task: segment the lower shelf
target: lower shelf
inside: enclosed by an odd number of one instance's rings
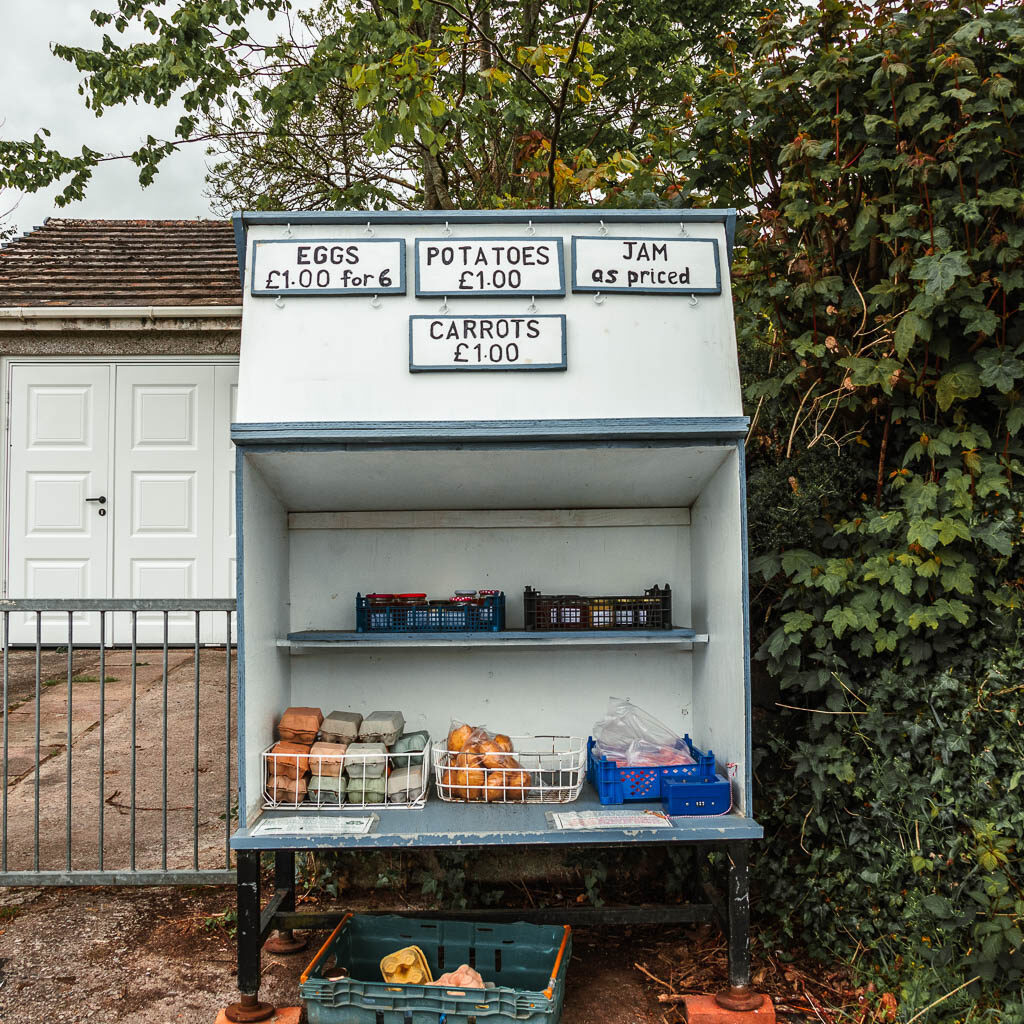
[[[394,847],[476,847],[500,845],[591,845],[656,844],[760,839],[764,829],[755,820],[736,814],[705,818],[673,818],[673,829],[564,831],[548,828],[547,811],[615,810],[602,806],[588,783],[580,799],[568,804],[512,804],[445,803],[431,796],[424,808],[417,810],[381,810],[375,831],[361,836],[322,835],[252,834],[263,819],[289,817],[288,811],[265,811],[257,820],[235,832],[230,843],[234,849],[326,849]],[[621,805],[622,810],[660,809],[660,803],[634,803]],[[371,812],[332,812],[334,816],[360,817]]]

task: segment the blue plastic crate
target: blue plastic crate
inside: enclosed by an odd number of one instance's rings
[[[681,778],[693,781],[715,777],[715,762],[713,752],[709,750],[706,754],[695,747],[687,734],[680,743],[686,746],[679,748],[689,753],[696,763],[653,767],[621,766],[615,761],[594,755],[594,739],[588,739],[587,779],[594,787],[602,804],[619,804],[631,801],[659,801],[662,796],[662,784],[664,779]]]
[[[356,632],[460,632],[503,631],[505,627],[505,595],[500,593],[482,598],[482,604],[459,603],[444,607],[424,607],[372,604],[359,593],[356,599]]]
[[[510,1020],[522,1024],[558,1024],[564,1001],[567,970],[572,951],[571,930],[567,927],[410,919],[393,916],[351,915],[344,919],[301,977],[300,990],[309,1024],[466,1024],[484,1016],[498,1024]],[[497,987],[482,990],[452,989],[421,985],[388,984],[381,979],[380,959],[411,944],[422,948],[434,978],[466,962]],[[349,977],[333,980],[322,977],[334,965],[346,968]]]
[[[731,787],[729,781],[721,775],[715,775],[710,779],[663,778],[661,782],[662,806],[666,813],[672,816],[703,816],[724,814],[729,811],[731,804]]]

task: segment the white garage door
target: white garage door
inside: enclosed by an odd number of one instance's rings
[[[229,436],[237,377],[236,364],[179,364],[13,363],[9,379],[7,597],[176,598],[226,597],[234,595],[233,452]],[[139,614],[139,642],[162,642],[163,615]],[[169,641],[190,642],[195,634],[192,614],[170,615]],[[66,639],[66,614],[43,615],[43,642],[58,643]],[[11,642],[35,642],[35,616],[12,616]],[[81,614],[75,620],[75,640],[98,641],[97,616]],[[203,642],[223,641],[224,616],[203,615]],[[121,644],[130,641],[130,617],[120,614],[108,627],[108,638]]]

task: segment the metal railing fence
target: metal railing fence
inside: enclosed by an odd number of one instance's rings
[[[0,599],[3,629],[2,804],[0,818],[0,885],[219,884],[234,881],[229,841],[235,812],[233,634],[234,599]],[[11,617],[29,616],[19,622],[20,633],[35,619],[35,646],[11,644]],[[113,616],[129,617],[118,626],[120,636],[130,629],[130,645],[111,646]],[[146,637],[162,621],[162,641],[140,642],[139,614],[146,615]],[[91,615],[88,640],[75,640],[76,616]],[[58,646],[51,640],[62,616],[66,616],[66,641]],[[191,615],[192,643],[179,643]],[[213,632],[224,641],[214,647],[200,641]],[[223,616],[224,629],[211,630],[209,617]],[[178,643],[171,643],[171,615]]]

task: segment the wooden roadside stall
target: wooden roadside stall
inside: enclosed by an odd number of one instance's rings
[[[747,845],[763,835],[752,809],[744,435],[730,280],[734,211],[529,211],[418,213],[243,213],[234,218],[245,292],[236,416],[239,638],[239,822],[231,843],[238,861],[239,1002],[230,1019],[259,1019],[260,949],[270,930],[295,928],[295,851],[398,848],[597,846],[639,850],[649,844],[691,844],[728,851],[729,983],[724,1005],[751,1008],[748,938]],[[368,799],[370,784],[347,782],[352,802],[323,782],[283,800],[267,787],[281,715],[295,707],[369,715],[382,708],[401,711],[405,732],[429,734],[416,783],[395,801]],[[628,698],[712,759],[711,780],[729,779],[724,812],[635,817],[637,812],[662,810],[655,777],[652,803],[602,804],[585,744],[612,697]],[[483,725],[513,738],[528,782],[492,799],[453,786],[446,741],[452,721]],[[277,893],[261,914],[257,875],[261,851],[275,854]],[[665,908],[662,920],[704,920],[713,908],[705,904]],[[653,588],[669,584],[670,611],[652,613]]]

